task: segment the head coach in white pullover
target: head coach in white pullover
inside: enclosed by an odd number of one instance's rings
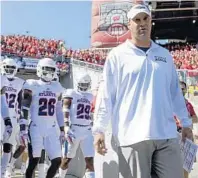
[[[183,178],[183,174],[181,156],[179,145],[177,138],[177,131],[175,122],[173,118],[174,112],[180,118],[183,127],[182,132],[183,139],[188,138],[192,139],[191,121],[188,117],[187,109],[186,108],[184,98],[181,91],[176,70],[173,61],[173,59],[169,51],[151,41],[151,13],[148,7],[142,4],[135,4],[128,13],[128,27],[131,33],[132,39],[128,40],[122,44],[112,49],[106,60],[103,73],[103,88],[97,101],[98,108],[94,123],[93,131],[95,140],[94,142],[96,150],[100,155],[105,155],[106,151],[104,133],[109,122],[111,119],[113,136],[118,143],[119,171],[119,178]]]

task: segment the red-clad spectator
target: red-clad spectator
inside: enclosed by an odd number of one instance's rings
[[[2,52],[11,53],[15,54],[16,55],[21,55],[25,57],[33,57],[37,58],[38,57],[40,58],[44,56],[54,58],[56,53],[60,55],[62,55],[62,52],[62,51],[64,51],[59,49],[64,48],[64,42],[60,40],[56,40],[52,39],[48,40],[42,39],[37,39],[37,38],[32,36],[18,35],[9,35],[7,36],[1,35],[1,46]]]

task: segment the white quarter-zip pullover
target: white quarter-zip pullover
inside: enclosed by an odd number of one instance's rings
[[[150,48],[146,53],[132,44],[128,39],[126,42],[113,49],[108,56],[104,67],[103,76],[103,88],[99,91],[100,98],[97,99],[98,105],[95,118],[93,132],[104,132],[111,118],[112,132],[118,141],[119,146],[129,145],[146,140],[150,140],[176,138],[177,137],[177,133],[175,121],[173,118],[174,112],[180,119],[183,127],[190,127],[192,123],[190,119],[188,119],[188,114],[180,87],[177,74],[172,57],[168,51],[162,47],[152,42]]]

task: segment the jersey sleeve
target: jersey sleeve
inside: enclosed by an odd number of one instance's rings
[[[68,89],[64,91],[62,99],[63,98],[73,98],[73,90],[72,89]]]

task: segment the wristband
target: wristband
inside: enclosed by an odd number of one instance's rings
[[[29,111],[31,109],[29,107],[23,106],[22,105],[22,109]]]
[[[69,127],[69,121],[66,121],[65,123],[65,127]]]
[[[5,126],[12,126],[11,119],[10,118],[6,118],[4,121]]]

